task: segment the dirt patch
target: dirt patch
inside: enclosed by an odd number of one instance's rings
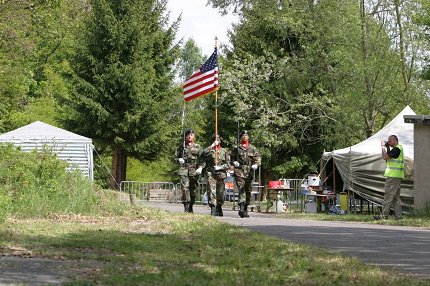
[[[94,266],[100,263],[94,263],[87,261],[79,261],[56,259],[51,259],[36,257],[14,256],[0,256],[0,285],[60,285],[69,282],[76,281],[82,279],[88,280],[95,272],[101,271],[99,267]]]

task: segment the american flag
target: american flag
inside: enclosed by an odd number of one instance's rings
[[[207,61],[201,65],[201,67],[197,70],[184,82],[183,89],[184,100],[189,101],[200,96],[202,96],[215,91],[218,87],[218,78],[217,55],[217,47]]]

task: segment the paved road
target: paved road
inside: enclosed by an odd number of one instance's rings
[[[219,220],[235,225],[245,227],[249,229],[291,241],[312,245],[340,252],[349,256],[354,256],[366,263],[374,264],[384,267],[394,268],[405,273],[410,273],[430,279],[430,230],[419,228],[360,223],[301,220],[276,217],[274,214],[260,213],[250,213],[250,218],[241,218],[231,209],[223,208],[224,217],[218,217]],[[146,202],[143,204],[174,212],[182,212],[184,207],[180,204],[174,204]],[[194,205],[194,213],[209,213],[209,207],[201,205]]]

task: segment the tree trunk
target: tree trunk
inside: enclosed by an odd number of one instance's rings
[[[126,179],[127,154],[127,151],[121,148],[121,146],[117,145],[116,145],[113,152],[112,163],[112,171],[110,181],[110,188],[113,189],[119,189],[120,185],[120,183]]]
[[[396,23],[398,28],[399,44],[398,42],[399,47],[399,51],[402,65],[401,66],[401,71],[403,80],[404,88],[404,93],[406,100],[406,104],[410,104],[410,90],[409,86],[410,84],[411,72],[408,68],[408,65],[406,57],[406,51],[405,47],[406,45],[404,37],[404,31],[401,12],[401,4],[399,0],[394,1],[396,17]],[[414,58],[412,53],[411,56],[411,66]]]
[[[364,82],[365,90],[364,92],[367,103],[367,107],[363,114],[364,120],[366,127],[366,138],[370,137],[374,133],[375,117],[374,89],[373,88],[374,84],[367,71],[364,75]],[[369,32],[365,1],[361,0],[360,3],[361,32],[361,49],[362,54],[363,66],[368,66],[369,58]]]

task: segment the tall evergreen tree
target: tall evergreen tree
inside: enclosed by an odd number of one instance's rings
[[[110,188],[117,188],[119,183],[126,178],[127,156],[132,155],[143,160],[151,160],[160,152],[171,131],[168,123],[170,119],[168,111],[174,103],[174,95],[172,67],[177,56],[178,47],[173,44],[178,22],[169,25],[166,14],[166,0],[90,0],[89,15],[81,32],[80,45],[73,62],[74,91],[71,97],[65,98],[69,108],[65,122],[68,127],[107,145],[112,148],[112,177],[110,183]]]

